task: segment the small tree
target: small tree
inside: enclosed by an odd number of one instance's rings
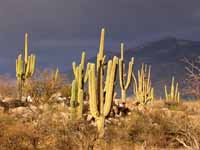
[[[197,57],[197,58],[193,60],[193,61],[186,58],[185,57],[184,61],[186,64],[186,68],[185,66],[187,73],[187,78],[186,80],[188,84],[187,88],[185,90],[187,94],[189,94],[193,95],[197,98],[200,98],[200,56]]]

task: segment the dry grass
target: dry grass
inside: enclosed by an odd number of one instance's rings
[[[29,150],[42,149],[47,150],[45,149],[52,150],[68,150],[87,149],[94,146],[90,145],[92,144],[96,137],[96,129],[84,121],[80,121],[74,122],[70,121],[67,117],[67,113],[54,110],[49,110],[49,111],[39,115],[37,119],[28,122],[24,122],[20,119],[17,119],[8,115],[2,114],[0,116],[0,150]]]
[[[50,107],[32,120],[24,120],[20,118],[17,119],[5,114],[0,114],[0,149],[3,150],[43,149],[56,150],[78,150],[76,149],[85,150],[91,149],[98,150],[107,150],[114,149],[112,150],[147,149],[189,149],[194,150],[199,148],[200,140],[200,116],[196,114],[191,116],[186,111],[178,110],[171,110],[163,107],[159,107],[161,102],[156,102],[152,105],[142,109],[136,109],[132,111],[130,116],[124,117],[120,119],[120,123],[118,125],[106,124],[106,133],[104,139],[98,139],[97,136],[96,128],[86,121],[73,121],[69,120],[69,113],[66,108]],[[191,105],[193,104],[185,103],[183,105]]]
[[[127,103],[127,105],[133,108],[130,115],[125,117],[121,117],[119,122],[114,124],[106,123],[106,128],[105,137],[102,139],[98,139],[96,128],[91,123],[84,120],[72,121],[69,118],[69,108],[54,104],[49,103],[48,100],[52,94],[59,91],[63,95],[67,97],[70,95],[70,87],[66,85],[62,77],[57,82],[54,82],[50,73],[45,71],[39,73],[29,84],[28,92],[33,96],[36,104],[48,104],[47,108],[30,118],[25,118],[13,116],[6,114],[0,113],[0,150],[49,150],[131,150],[137,150],[144,149],[151,150],[167,149],[165,150],[174,149],[198,150],[200,145],[200,102],[198,101],[188,102],[184,101],[178,105],[168,107],[163,101],[155,101],[147,107],[142,107],[134,105],[130,99]],[[7,96],[15,95],[15,91],[12,86],[9,86],[5,84],[3,89],[0,86],[0,93],[3,93]],[[10,93],[3,92],[8,88],[12,92]]]
[[[0,75],[0,95],[2,98],[5,97],[16,97],[17,94],[17,90],[15,84],[16,86],[15,81],[16,80],[14,80],[8,75]]]

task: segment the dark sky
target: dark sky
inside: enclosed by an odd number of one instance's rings
[[[8,68],[14,69],[15,65],[14,65],[16,56],[23,47],[24,32],[30,32],[31,48],[38,56],[39,64],[45,63],[53,66],[58,65],[70,66],[72,60],[79,58],[81,50],[85,49],[89,57],[95,54],[98,49],[99,39],[99,35],[101,27],[105,27],[107,29],[106,40],[106,48],[109,50],[118,50],[120,41],[124,41],[127,47],[133,47],[146,41],[150,41],[161,38],[165,36],[174,36],[186,39],[200,40],[200,0],[0,0],[0,49],[1,53],[0,58],[0,72],[9,70]]]

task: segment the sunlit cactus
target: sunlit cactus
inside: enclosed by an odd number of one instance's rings
[[[109,60],[107,64],[105,63],[104,46],[104,41],[105,31],[106,30],[102,29],[101,34],[100,45],[99,52],[97,55],[97,61],[96,68],[94,63],[89,64],[89,87],[88,85],[89,91],[89,101],[90,111],[96,122],[99,134],[99,137],[102,137],[104,134],[104,128],[105,118],[109,113],[110,112],[113,99],[115,84],[118,59],[116,56],[111,60]],[[104,81],[104,69],[106,64],[107,66],[107,71],[106,78]]]
[[[137,80],[134,74],[132,74],[133,76],[134,82],[133,86],[133,90],[136,100],[139,101],[140,104],[145,105],[149,102],[153,101],[154,97],[154,90],[151,84],[151,78],[150,80],[151,74],[151,66],[149,66],[142,64],[141,70],[138,70],[138,75]]]
[[[124,43],[121,43],[121,58],[119,60],[119,77],[121,92],[121,97],[122,101],[124,101],[125,103],[126,99],[126,92],[130,85],[132,77],[132,74],[134,62],[134,58],[132,56],[130,63],[129,61],[128,70],[128,74],[126,75],[125,71],[126,71],[125,67],[124,58]],[[127,75],[127,81],[125,78]]]
[[[28,33],[25,34],[25,39],[24,56],[24,61],[22,58],[22,54],[19,54],[16,60],[16,73],[18,88],[18,98],[22,99],[21,98],[23,93],[23,89],[25,85],[27,80],[33,76],[35,68],[35,59],[36,59],[35,55],[31,54],[32,55],[28,55]]]
[[[179,88],[178,85],[179,87],[178,81],[175,85],[174,81],[174,77],[172,77],[171,86],[170,92],[168,93],[166,84],[164,88],[165,90],[165,96],[166,102],[174,103],[175,104],[179,104],[180,100],[180,93],[178,89]]]
[[[57,67],[56,69],[53,76],[53,80],[54,82],[58,81],[59,77],[59,73],[60,75],[59,70]]]
[[[78,65],[76,65],[74,61],[72,65],[74,74],[74,79],[72,83],[71,98],[70,102],[71,114],[71,118],[74,119],[78,119],[82,118],[83,108],[84,90],[84,79],[85,81],[87,80],[88,72],[88,66],[87,68],[85,72],[84,73],[85,57],[85,52],[82,52],[82,53],[81,63]]]

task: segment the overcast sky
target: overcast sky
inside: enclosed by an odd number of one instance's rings
[[[174,36],[187,39],[198,40],[200,41],[200,0],[0,0],[0,72],[14,66],[16,56],[23,47],[24,33],[29,31],[30,35],[31,50],[38,54],[39,63],[46,63],[54,65],[64,65],[69,66],[72,60],[79,58],[81,50],[85,49],[89,56],[94,55],[98,49],[100,28],[105,27],[107,31],[106,38],[106,48],[109,50],[118,50],[119,44],[120,41],[124,41],[127,47],[133,47],[138,44],[148,41],[156,40],[165,36]]]

